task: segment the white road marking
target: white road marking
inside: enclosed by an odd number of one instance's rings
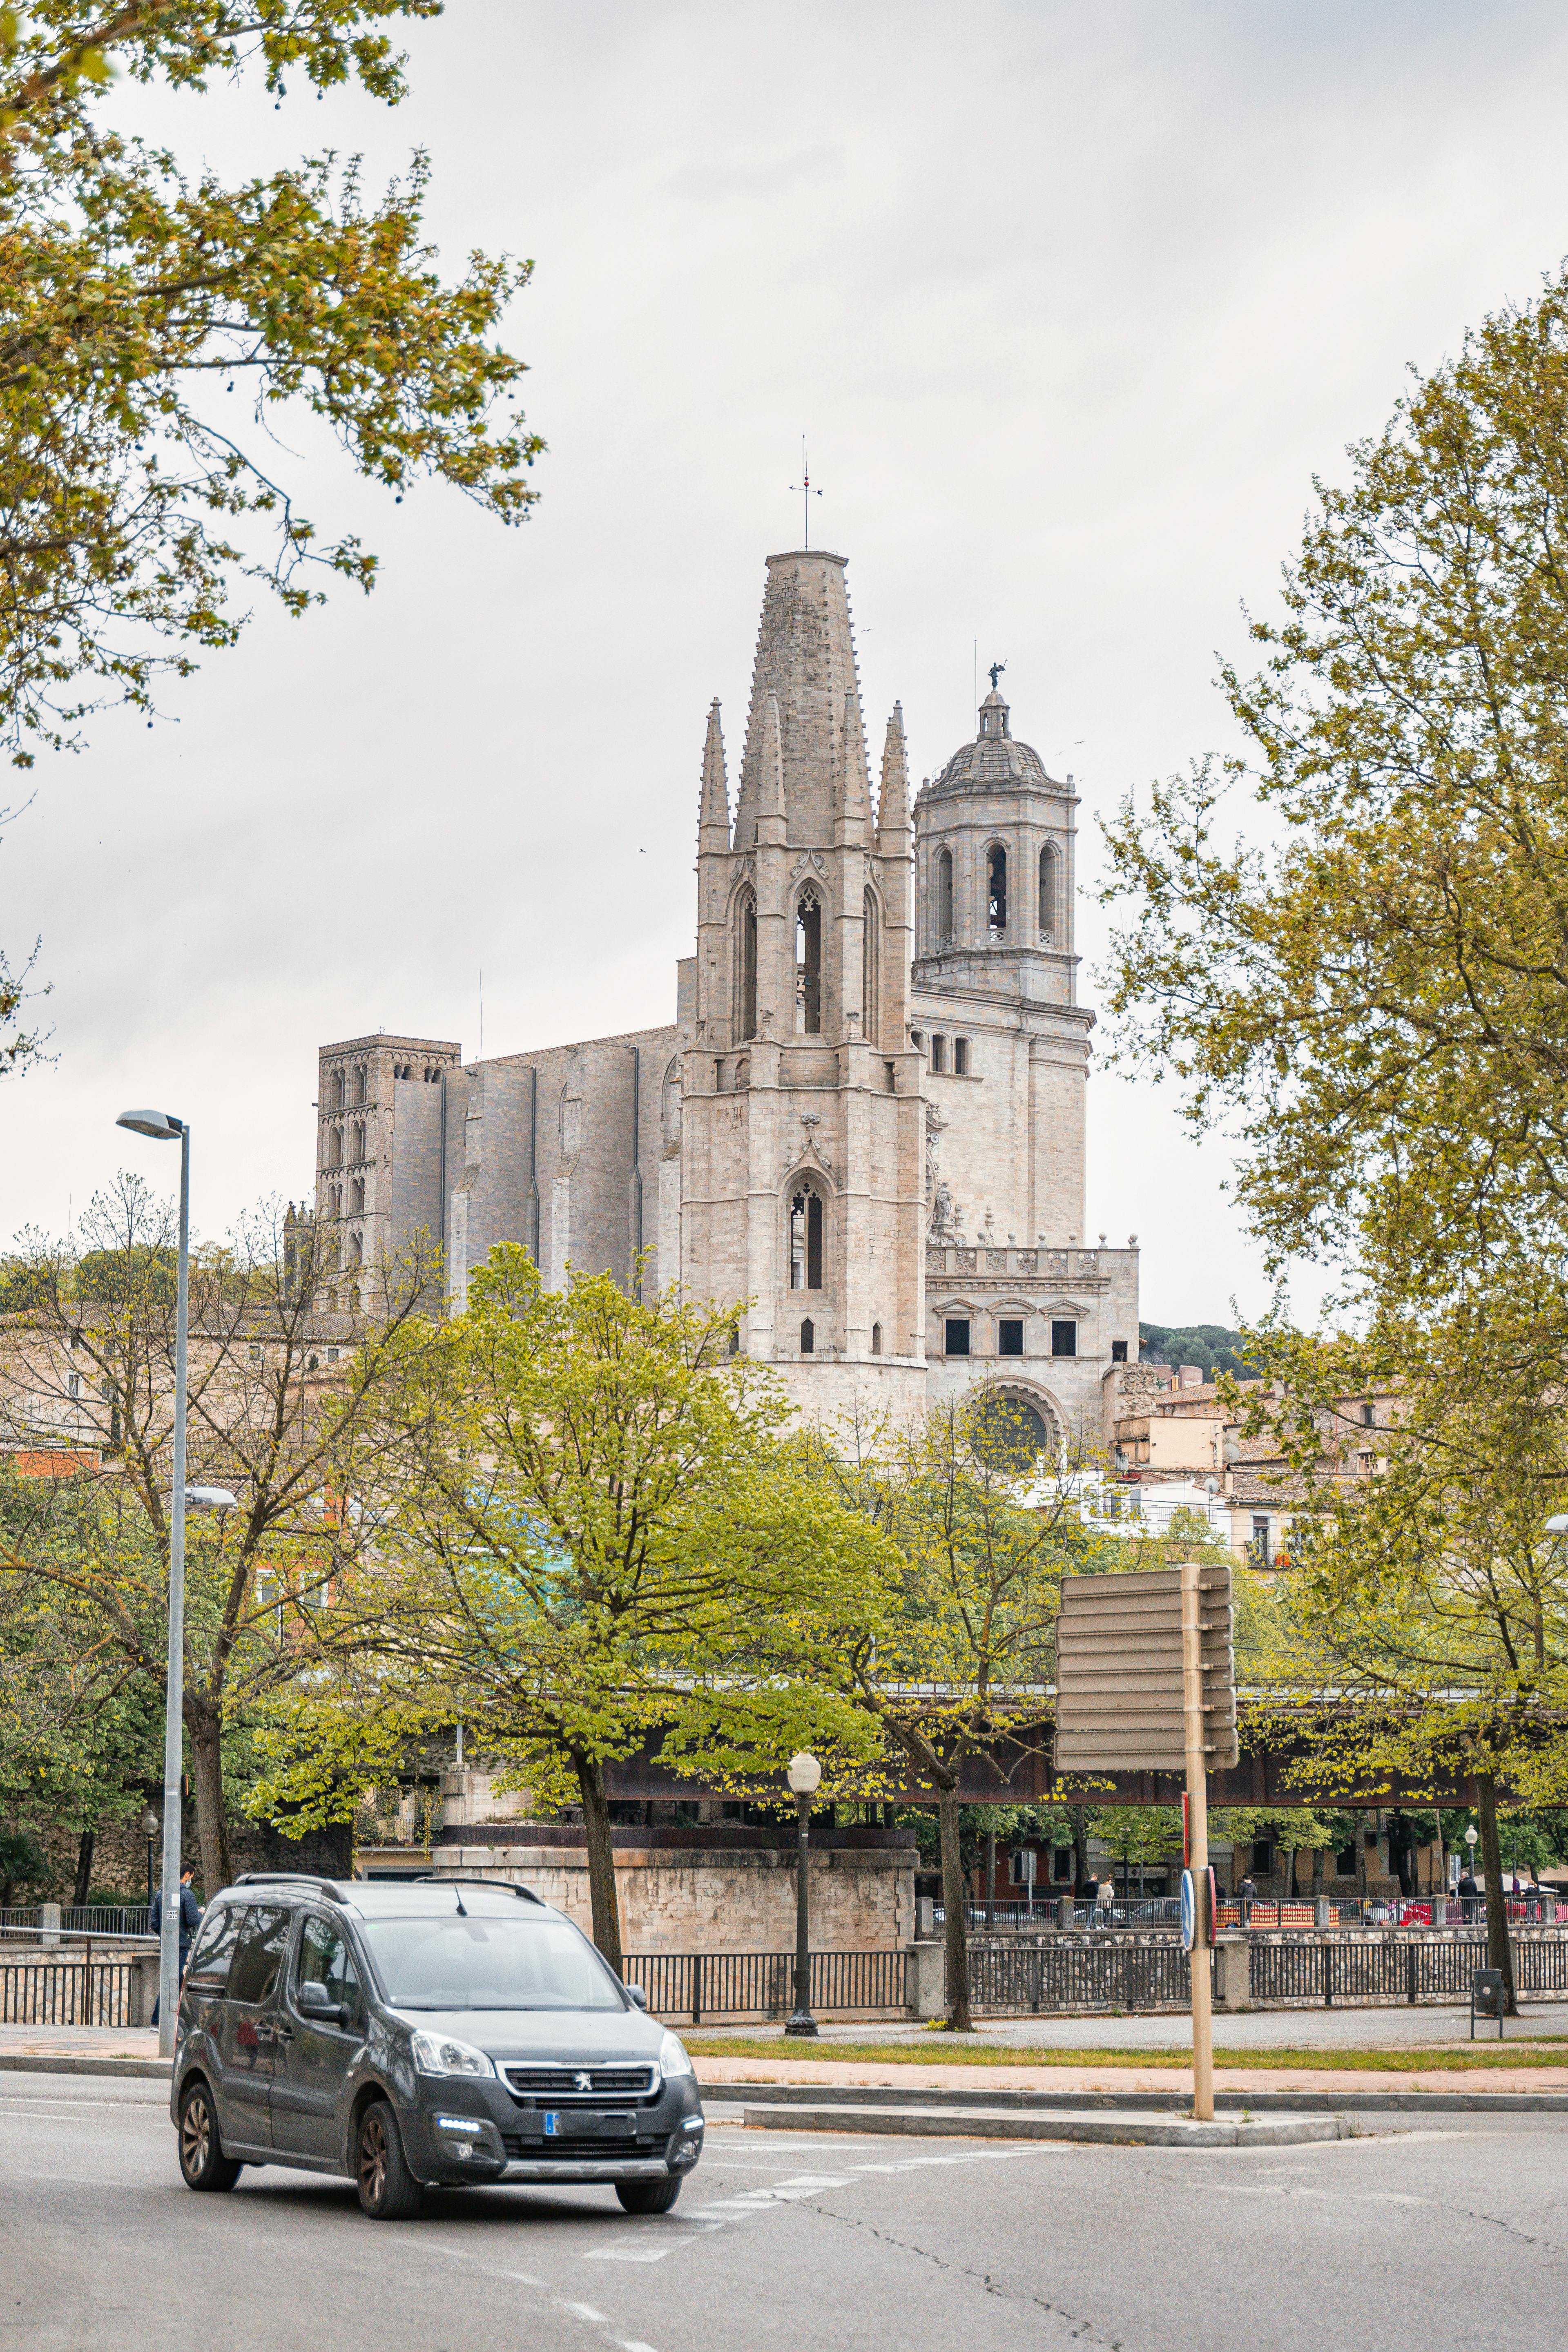
[[[607,2315],[587,2305],[568,2300],[560,2300],[559,2307],[588,2322],[599,2325],[607,2324]]]

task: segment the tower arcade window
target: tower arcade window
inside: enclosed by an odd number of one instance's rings
[[[989,936],[993,940],[1005,937],[1007,928],[1007,856],[1005,848],[1001,844],[993,844],[987,854],[987,918]]]
[[[816,890],[809,886],[800,893],[796,907],[796,1006],[795,1033],[814,1035],[821,1033],[821,904]]]
[[[868,886],[863,894],[862,966],[862,1034],[875,1044],[879,1036],[879,910],[875,894]]]
[[[953,1040],[953,1070],[955,1075],[970,1075],[970,1041],[963,1036]]]
[[[1055,942],[1058,935],[1058,879],[1059,856],[1054,845],[1047,845],[1040,851],[1038,869],[1038,928],[1042,942]]]
[[[364,1160],[366,1145],[366,1128],[364,1120],[356,1120],[353,1125],[351,1140],[352,1146],[351,1159],[356,1162]]]
[[[327,1165],[334,1168],[342,1166],[343,1158],[343,1134],[341,1127],[333,1126],[329,1132],[328,1142]]]
[[[351,1213],[358,1214],[363,1213],[365,1202],[365,1189],[363,1178],[356,1177],[352,1181],[350,1191],[350,1202]]]
[[[804,1186],[793,1196],[790,1216],[790,1286],[793,1290],[822,1288],[823,1226],[823,1202],[820,1195],[810,1186]]]
[[[931,1067],[936,1073],[945,1072],[947,1066],[947,1039],[942,1035],[933,1034],[931,1040]]]
[[[757,1023],[757,918],[755,898],[747,891],[740,901],[737,946],[737,1001],[738,1019],[737,1042],[746,1042],[755,1037]]]
[[[364,1104],[367,1099],[367,1076],[365,1068],[362,1066],[355,1068],[353,1081],[353,1100],[356,1105]]]
[[[800,1349],[803,1356],[814,1353],[815,1340],[814,1324],[809,1318],[802,1321],[800,1335]]]
[[[936,861],[936,944],[939,949],[951,945],[953,935],[953,864],[951,851],[944,846],[939,853]]]
[[[883,1340],[882,1327],[879,1321],[871,1326],[870,1341],[870,1352],[875,1357],[880,1357],[883,1351]]]

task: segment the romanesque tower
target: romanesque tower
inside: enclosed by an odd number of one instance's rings
[[[873,814],[843,557],[805,551],[770,557],[733,826],[718,704],[710,714],[701,786],[696,995],[682,1039],[680,1253],[683,1282],[695,1296],[751,1302],[739,1328],[742,1349],[779,1367],[795,1400],[820,1417],[864,1401],[904,1412],[923,1403],[923,1114],[921,1055],[910,1045],[910,837],[901,713],[888,722],[879,807]]]

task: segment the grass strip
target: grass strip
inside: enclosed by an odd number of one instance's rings
[[[681,2037],[691,2055],[769,2060],[795,2064],[819,2063],[1091,2069],[1183,2070],[1191,2067],[1191,2052],[1181,2048],[1082,2048],[973,2045],[934,2038],[889,2043],[835,2042],[808,2053],[770,2039],[685,2033]],[[1407,2074],[1568,2067],[1568,2054],[1560,2037],[1536,2037],[1485,2045],[1405,2047],[1215,2048],[1215,2068],[1232,2071],[1309,2071]]]

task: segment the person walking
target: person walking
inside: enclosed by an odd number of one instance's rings
[[[1461,1903],[1463,1918],[1466,1924],[1473,1924],[1479,1890],[1472,1871],[1468,1866],[1459,1878],[1458,1889]]]
[[[192,1883],[195,1865],[187,1864],[182,1869],[181,1877],[178,1937],[178,1976],[183,1984],[191,1943],[203,1915],[195,1896]],[[162,1911],[162,1887],[154,1895],[149,1912],[149,1934],[155,1936],[161,1935]],[[155,2001],[151,2022],[158,2025],[160,2002]]]

